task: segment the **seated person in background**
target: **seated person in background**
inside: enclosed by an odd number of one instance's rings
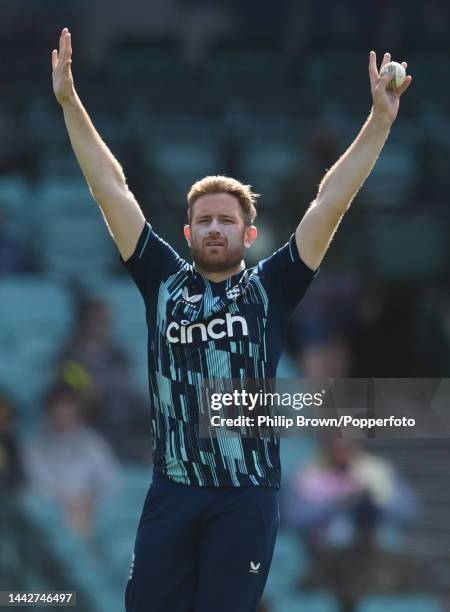
[[[335,593],[342,612],[352,612],[357,609],[360,598],[371,592],[387,593],[415,589],[426,588],[426,569],[419,566],[414,556],[384,547],[381,535],[383,526],[394,525],[403,529],[417,517],[417,498],[408,485],[400,478],[389,462],[362,449],[355,440],[339,438],[321,439],[318,456],[308,465],[301,467],[293,478],[287,493],[284,512],[286,521],[299,529],[310,555],[311,566],[308,575],[298,583],[301,588],[325,588]]]
[[[369,453],[359,447],[356,440],[340,438],[322,439],[318,456],[308,465],[301,468],[292,481],[286,512],[290,521],[302,529],[309,547],[312,551],[328,547],[349,545],[357,539],[363,538],[368,546],[369,540],[376,537],[377,528],[389,522],[401,525],[415,518],[417,503],[415,495],[406,483],[400,479],[389,462],[382,458]]]
[[[72,335],[57,354],[57,361],[61,366],[68,361],[76,361],[82,364],[97,387],[101,390],[106,390],[120,380],[128,366],[128,357],[125,352],[112,337],[111,320],[108,304],[99,299],[88,298],[82,300],[78,307],[77,317]]]
[[[91,298],[82,301],[79,306],[77,320],[72,335],[56,356],[55,363],[58,376],[83,393],[88,408],[87,415],[88,422],[103,434],[121,459],[147,463],[151,461],[150,420],[147,402],[133,384],[130,374],[130,362],[127,354],[114,339],[112,333],[110,312],[107,304],[99,299]]]
[[[53,499],[61,504],[74,531],[87,538],[90,534],[96,503],[105,496],[114,492],[118,484],[118,467],[108,443],[101,436],[85,424],[82,414],[82,403],[78,394],[65,384],[58,384],[48,392],[46,400],[46,420],[42,431],[24,446],[24,461],[30,489],[32,494]]]

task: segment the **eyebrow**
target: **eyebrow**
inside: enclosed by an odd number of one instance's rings
[[[217,215],[221,218],[224,219],[236,220],[236,217],[227,213]],[[196,220],[198,221],[200,220],[207,219],[212,217],[212,215],[207,213],[205,213],[200,215],[199,215]]]

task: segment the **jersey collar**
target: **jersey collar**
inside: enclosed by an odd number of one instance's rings
[[[222,281],[216,282],[212,281],[203,275],[196,269],[193,263],[191,267],[193,281],[198,283],[204,286],[204,287],[209,286],[212,290],[215,295],[218,295],[224,291],[232,288],[235,284],[239,283],[243,280],[248,276],[248,271],[245,267],[241,270],[235,274],[227,278]]]
[[[218,298],[210,308],[206,308],[203,312],[203,316],[210,316],[225,310],[231,302],[236,301],[243,293],[247,284],[249,274],[248,270],[244,268],[234,275],[218,283],[211,281],[202,275],[192,266],[192,280],[191,291],[201,291],[205,292],[208,289]]]

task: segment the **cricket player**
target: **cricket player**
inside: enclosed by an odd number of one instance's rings
[[[279,436],[226,439],[199,436],[199,396],[204,380],[217,378],[248,379],[274,378],[289,318],[316,273],[342,217],[374,165],[398,113],[400,97],[411,83],[410,75],[397,90],[387,90],[390,74],[379,76],[374,51],[369,54],[369,73],[373,104],[370,114],[354,142],[323,178],[315,198],[286,244],[250,270],[244,266],[245,252],[256,241],[256,195],[249,186],[226,176],[208,176],[192,185],[188,195],[188,221],[183,232],[191,251],[192,263],[187,262],[153,230],[128,187],[123,170],[96,131],[75,90],[71,69],[71,35],[65,27],[52,57],[54,94],[62,108],[70,141],[94,199],[100,207],[108,229],[119,250],[121,261],[135,282],[145,302],[148,331],[149,386],[153,412],[151,421],[155,470],[138,526],[131,570],[125,596],[127,612],[255,612],[262,595],[271,562],[279,521],[278,492],[280,485]],[[382,66],[391,60],[385,53]]]

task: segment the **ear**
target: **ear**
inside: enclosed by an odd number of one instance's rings
[[[244,240],[244,245],[246,248],[250,248],[256,239],[257,237],[257,229],[253,224],[245,229]]]
[[[184,224],[184,235],[189,247],[191,247],[191,239],[192,241],[191,230],[190,225],[186,224],[185,226]]]

